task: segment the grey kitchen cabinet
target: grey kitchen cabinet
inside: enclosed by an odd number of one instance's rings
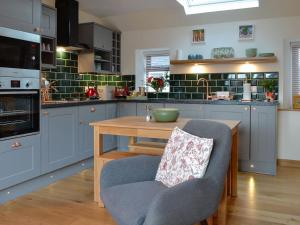
[[[106,113],[106,109],[104,104],[99,105],[85,106],[80,106],[78,110],[78,117],[79,119],[77,120],[79,125],[79,135],[77,140],[79,141],[78,148],[78,159],[81,160],[88,158],[93,156],[93,150],[94,142],[93,129],[89,124],[90,122],[105,120]]]
[[[104,151],[107,151],[112,150],[117,148],[117,136],[111,135],[104,135]],[[117,117],[117,104],[113,103],[108,103],[110,104],[106,104],[106,115],[105,119],[112,119]]]
[[[56,38],[56,17],[56,9],[50,7],[45,5],[42,5],[42,9],[41,26],[41,35],[49,37]]]
[[[22,137],[11,140],[0,141],[0,190],[4,189],[30,179],[37,176],[41,173],[40,148],[40,135],[33,135],[31,136]]]
[[[165,107],[168,108],[175,108],[179,109],[179,113],[180,113],[179,117],[183,118],[200,119],[204,119],[205,115],[205,109],[206,105],[192,104],[165,104]]]
[[[277,145],[277,107],[271,106],[251,106],[251,143],[250,160],[246,166],[247,171],[256,172],[274,175],[276,174]]]
[[[41,127],[41,134],[42,166],[42,172],[45,173],[67,166],[77,161],[78,143],[78,107],[67,107],[65,108],[57,108],[42,110]]]
[[[41,0],[1,0],[0,15],[0,27],[4,27],[27,32],[40,34],[41,8]]]
[[[93,49],[97,48],[96,49],[108,51],[112,51],[112,45],[113,31],[107,28],[102,26],[95,23],[82,23],[84,24],[79,24],[79,42],[83,44],[86,44],[89,48]]]
[[[206,119],[210,119],[231,120],[237,120],[241,121],[241,123],[239,127],[239,160],[249,160],[250,158],[250,122],[251,124],[250,117],[250,106],[234,105],[208,105],[206,106],[205,117]]]
[[[118,103],[118,117],[131,116],[136,116],[137,110],[137,104],[135,103],[124,103],[120,102],[122,103]],[[125,151],[129,150],[128,149],[128,137],[126,137],[118,136],[118,150]]]

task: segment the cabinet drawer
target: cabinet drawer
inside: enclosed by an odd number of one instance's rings
[[[3,189],[34,177],[40,174],[40,135],[35,135],[33,136],[26,137],[10,140],[0,142],[0,189]]]

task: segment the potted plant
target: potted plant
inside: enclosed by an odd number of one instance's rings
[[[274,101],[276,96],[275,95],[275,90],[277,83],[277,81],[273,80],[264,80],[262,83],[262,85],[265,89],[265,96],[267,101]]]
[[[164,75],[166,76],[155,77],[151,76],[147,78],[147,86],[151,87],[152,88],[157,92],[161,92],[163,89],[163,88],[167,86],[169,82],[168,79],[168,74]]]

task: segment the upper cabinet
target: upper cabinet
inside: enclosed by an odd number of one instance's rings
[[[11,0],[7,1],[5,0],[1,0],[0,15],[0,26],[27,32],[40,34],[41,8],[41,0]]]
[[[89,48],[93,49],[97,49],[107,51],[112,51],[112,41],[113,31],[109,29],[94,23],[85,23],[79,25],[79,42],[82,44],[86,44]]]
[[[42,4],[42,8],[41,27],[41,35],[49,37],[56,38],[56,9],[48,7],[49,6],[43,5]]]

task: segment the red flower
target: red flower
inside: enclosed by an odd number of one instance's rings
[[[159,87],[164,87],[164,81],[163,80],[159,78],[157,81]]]
[[[147,78],[147,82],[150,83],[152,82],[153,78],[153,76],[151,76]]]

